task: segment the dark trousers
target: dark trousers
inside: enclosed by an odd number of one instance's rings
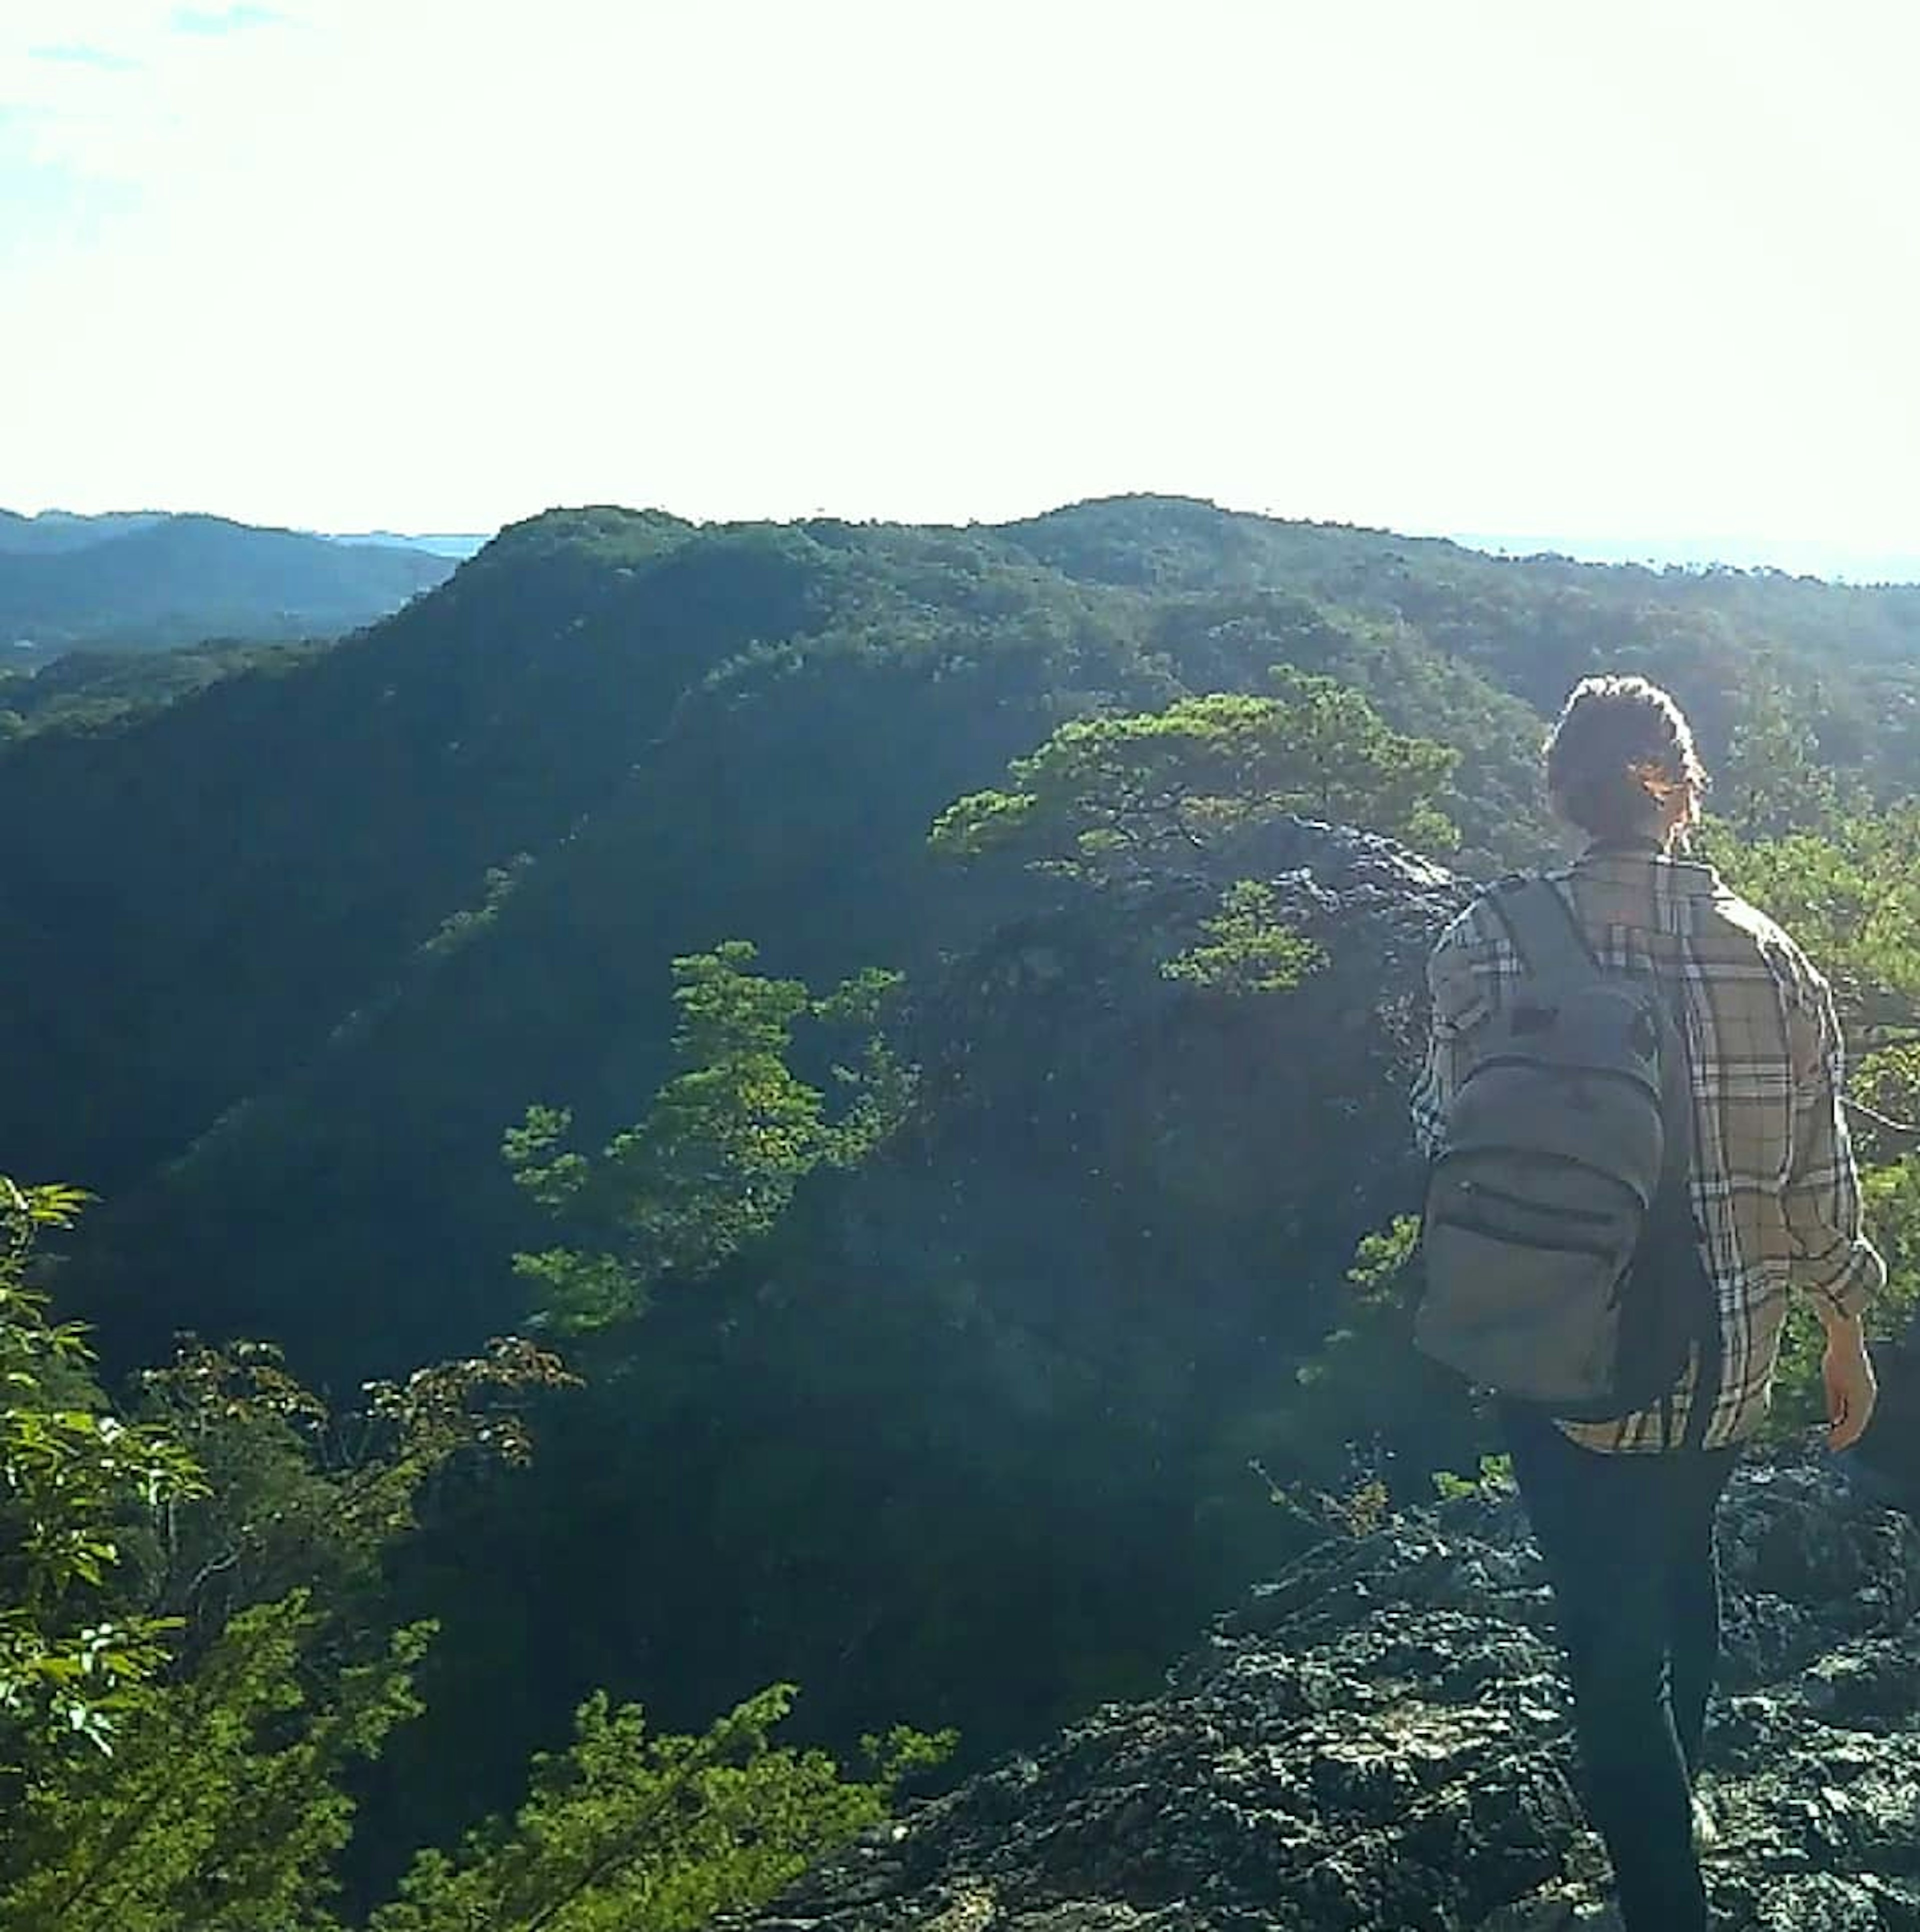
[[[1626,1932],[1705,1932],[1706,1906],[1691,1830],[1691,1795],[1719,1654],[1720,1604],[1713,1529],[1715,1513],[1737,1459],[1737,1450],[1622,1454],[1595,1453],[1570,1442],[1551,1421],[1533,1412],[1510,1407],[1502,1416],[1516,1478],[1552,1585],[1561,1642],[1567,1654],[1590,1814],[1609,1852]]]

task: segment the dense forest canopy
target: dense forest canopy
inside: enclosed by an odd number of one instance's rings
[[[155,663],[68,659],[0,699],[0,814],[36,829],[0,871],[1,1168],[37,1184],[0,1198],[0,1344],[23,1396],[5,1422],[15,1526],[0,1672],[11,1821],[0,1835],[0,1926],[93,1928],[678,1926],[765,1894],[954,1751],[966,1766],[1148,1684],[1209,1611],[1327,1526],[1474,1479],[1487,1438],[1470,1402],[1415,1366],[1403,1340],[1415,1174],[1402,1120],[1425,946],[1472,882],[1555,850],[1537,771],[1546,718],[1585,673],[1642,670],[1681,698],[1717,776],[1711,855],[1808,939],[1843,992],[1865,1097],[1911,1117],[1920,985],[1920,590],[1843,589],[1775,573],[1600,568],[1132,497],[995,528],[694,524],[607,507],[533,518],[372,629],[296,652],[210,646]],[[1920,1168],[1868,1137],[1872,1195],[1900,1310],[1920,1286]],[[1813,1370],[1798,1336],[1780,1426],[1804,1419]]]

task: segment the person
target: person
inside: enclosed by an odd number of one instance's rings
[[[1841,1034],[1828,985],[1786,934],[1685,852],[1706,782],[1689,725],[1670,695],[1639,676],[1585,679],[1570,694],[1547,742],[1545,772],[1551,806],[1585,844],[1573,864],[1549,874],[1603,969],[1651,976],[1672,1011],[1684,1052],[1692,1120],[1691,1232],[1717,1315],[1717,1350],[1696,1346],[1683,1379],[1654,1406],[1600,1423],[1561,1421],[1509,1401],[1500,1407],[1515,1478],[1547,1570],[1568,1668],[1588,1811],[1608,1850],[1626,1932],[1703,1932],[1708,1919],[1698,1854],[1713,1824],[1695,1788],[1720,1637],[1714,1519],[1741,1450],[1768,1415],[1789,1290],[1807,1294],[1825,1328],[1824,1377],[1832,1449],[1847,1450],[1867,1427],[1876,1393],[1861,1318],[1885,1270],[1862,1230],[1860,1186],[1843,1111]],[[1431,1041],[1412,1102],[1417,1138],[1430,1158],[1444,1148],[1449,1106],[1472,1059],[1474,1029],[1512,998],[1523,969],[1484,895],[1448,926],[1429,958]]]

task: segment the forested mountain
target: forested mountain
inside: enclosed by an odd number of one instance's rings
[[[248,662],[158,708],[59,718],[0,748],[0,815],[59,836],[20,842],[0,877],[1,1167],[100,1194],[50,1277],[117,1374],[166,1358],[176,1331],[265,1340],[335,1401],[543,1318],[581,1388],[534,1376],[532,1467],[495,1480],[438,1474],[383,1526],[376,1581],[356,1570],[357,1628],[438,1617],[443,1639],[418,1676],[429,1710],[356,1779],[370,1822],[350,1870],[358,1896],[388,1886],[406,1853],[512,1800],[524,1760],[596,1684],[690,1727],[767,1682],[800,1679],[801,1734],[842,1745],[894,1718],[959,1727],[970,1761],[1153,1680],[1210,1612],[1322,1529],[1318,1497],[1419,1493],[1435,1468],[1474,1468],[1477,1423],[1457,1395],[1381,1367],[1414,1176],[1402,1123],[1425,949],[1471,880],[1549,850],[1535,770],[1546,715],[1585,671],[1643,669],[1675,690],[1748,831],[1804,827],[1839,775],[1853,811],[1916,788],[1920,591],[1840,590],[1798,578],[1496,561],[1451,545],[1143,498],[1086,504],[1005,528],[695,524],[611,508],[552,514],[509,529],[437,590],[337,644]],[[336,1440],[253,1358],[164,1386],[317,1444]],[[1858,890],[1834,859],[1821,904]]]
[[[85,518],[49,513],[30,519],[0,512],[0,647],[37,660],[79,644],[155,650],[218,636],[265,640],[331,634],[373,622],[445,578],[454,566],[448,557],[382,544],[349,544],[286,530],[257,528],[216,517],[138,513]]]
[[[171,1244],[206,1321],[239,1256],[236,1220],[255,1211],[288,1228],[286,1199],[216,1178],[228,1161],[300,1163],[334,1197],[289,1265],[387,1298],[353,1244],[374,1228],[347,1190],[447,1186],[448,1213],[428,1216],[437,1288],[389,1310],[373,1354],[335,1310],[318,1325],[350,1346],[329,1371],[389,1366],[470,1331],[448,1298],[475,1295],[505,1319],[497,1267],[511,1194],[493,1156],[500,1126],[542,1086],[617,1109],[663,1065],[668,960],[738,932],[777,946],[783,968],[817,975],[871,959],[915,970],[981,925],[966,884],[926,857],[925,830],[938,810],[1090,704],[1138,709],[1190,690],[1260,688],[1275,662],[1338,675],[1372,694],[1393,724],[1443,730],[1472,748],[1447,804],[1485,864],[1529,850],[1543,831],[1531,794],[1537,717],[1384,613],[1360,615],[1266,585],[1143,596],[1038,563],[1028,548],[1077,535],[1075,520],[1005,538],[836,526],[710,530],[610,511],[542,519],[509,533],[437,596],[317,658],[257,667],[116,734],[38,736],[0,765],[0,807],[65,830],[5,884],[0,947],[24,996],[0,1021],[0,1040],[30,1072],[0,1105],[0,1138],[32,1138],[45,1170],[82,1178],[130,1215],[158,1188],[216,1185],[230,1196],[208,1256]],[[178,1318],[170,1297],[141,1292],[158,1328],[129,1345],[149,1349]],[[496,989],[478,1004],[444,987],[473,974]],[[282,1133],[329,1148],[320,1160],[278,1144]],[[74,969],[104,997],[74,998]],[[245,1326],[251,1287],[227,1311]],[[1224,550],[1240,526],[1217,518]]]
[[[467,1207],[431,1234],[447,1280],[479,1280],[493,1230],[467,1258],[443,1245],[484,1219],[498,1126],[542,1082],[617,1106],[657,1074],[665,1045],[666,962],[735,932],[751,934],[809,975],[873,958],[915,970],[981,923],[963,884],[925,855],[924,830],[937,811],[1088,706],[1147,707],[1188,692],[1260,690],[1275,664],[1333,676],[1371,696],[1390,724],[1451,743],[1462,756],[1441,804],[1464,835],[1456,862],[1485,872],[1543,848],[1534,760],[1544,716],[1574,677],[1599,666],[1658,670],[1690,707],[1711,756],[1724,750],[1745,699],[1774,680],[1798,691],[1825,757],[1892,780],[1909,766],[1912,702],[1920,686],[1920,592],[1841,590],[1800,580],[1495,562],[1447,544],[1230,515],[1183,501],[1090,504],[1002,531],[947,532],[827,525],[699,529],[661,516],[608,511],[553,515],[511,530],[437,595],[320,656],[257,665],[118,732],[42,735],[0,762],[0,803],[16,821],[65,828],[3,882],[9,981],[23,990],[0,1024],[20,1080],[0,1102],[0,1135],[125,1205],[167,1163],[170,1187],[268,1144],[263,1113],[322,1146],[352,1145],[389,1177],[421,1157],[416,1108],[467,1142],[479,1178],[433,1163]],[[343,1136],[306,1100],[275,1108],[286,1082],[391,1083],[398,1096]],[[394,1353],[457,1340],[442,1293],[419,1293]],[[339,1200],[321,1242],[374,1225]],[[302,1239],[303,1266],[330,1275],[344,1259]],[[230,1265],[212,1257],[186,1266],[210,1294]],[[472,974],[491,989],[479,1004],[438,983]],[[449,1076],[487,1088],[458,1104],[440,1085]],[[325,1185],[350,1184],[335,1146]],[[76,969],[103,997],[74,998]]]

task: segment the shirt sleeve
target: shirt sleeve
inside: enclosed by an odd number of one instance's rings
[[[1830,988],[1822,976],[1809,967],[1804,995],[1789,1004],[1788,1028],[1794,1091],[1791,1150],[1784,1202],[1786,1223],[1795,1251],[1792,1274],[1795,1285],[1849,1316],[1859,1313],[1885,1282],[1885,1262],[1863,1232],[1860,1183],[1841,1100],[1844,1089],[1843,1042]]]
[[[1463,1042],[1477,1018],[1484,1016],[1485,1003],[1471,963],[1471,934],[1464,917],[1448,928],[1429,958],[1426,972],[1432,1011],[1426,1058],[1413,1090],[1411,1103],[1414,1138],[1423,1155],[1432,1160],[1444,1144],[1448,1114],[1462,1075]]]

